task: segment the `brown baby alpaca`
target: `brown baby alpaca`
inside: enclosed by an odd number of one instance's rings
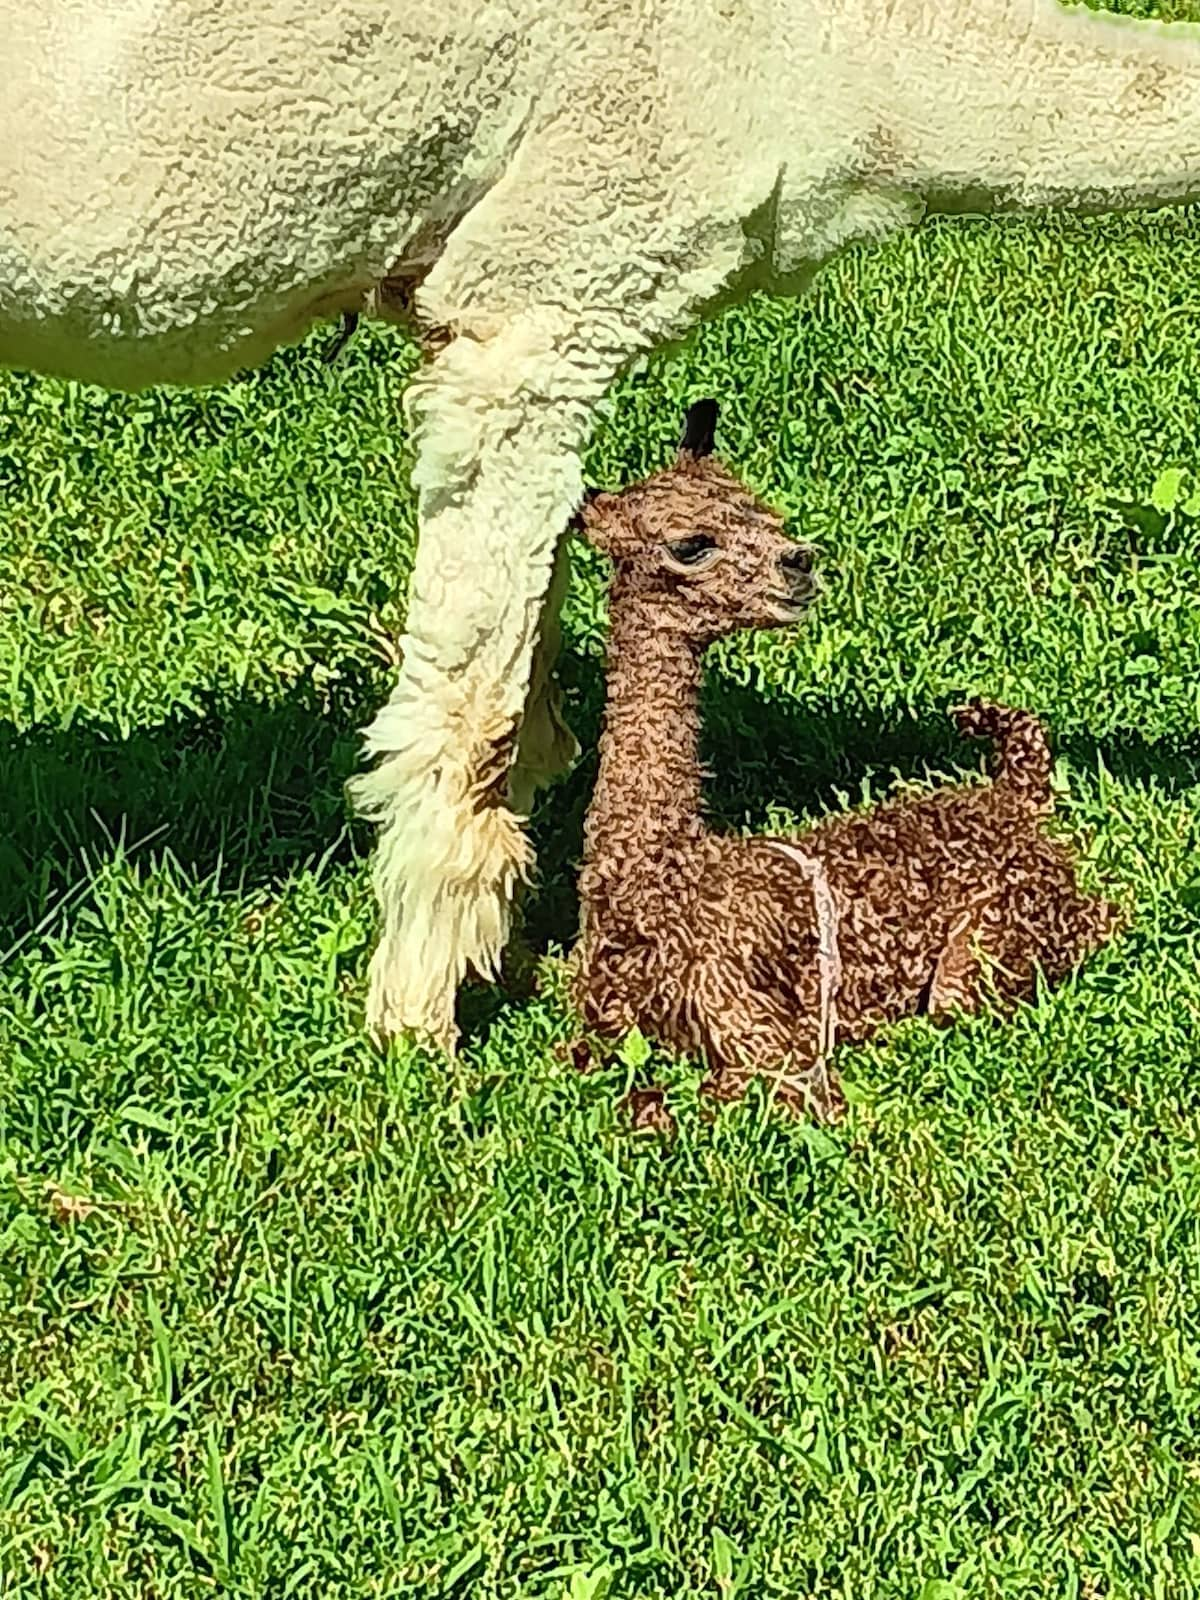
[[[1051,759],[1043,728],[1031,714],[979,703],[955,712],[960,730],[996,740],[993,778],[832,817],[788,839],[716,835],[703,818],[699,706],[704,651],[716,638],[738,630],[795,624],[811,599],[813,551],[785,536],[782,520],[709,456],[715,405],[693,407],[677,464],[616,495],[597,495],[582,512],[586,535],[613,561],[607,699],[598,779],[586,823],[575,1000],[590,1039],[619,1039],[635,1027],[674,1051],[704,1054],[709,1071],[704,1090],[722,1099],[740,1096],[756,1073],[773,1080],[786,1104],[829,1119],[844,1103],[826,1057],[835,1042],[861,1041],[887,1022],[924,1012],[939,1019],[975,1009],[990,992],[1002,1006],[1032,996],[1038,971],[1058,982],[1116,931],[1117,908],[1078,891],[1072,851],[1043,830],[1051,805]]]

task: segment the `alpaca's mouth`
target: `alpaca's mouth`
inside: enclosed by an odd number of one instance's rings
[[[774,593],[767,596],[768,603],[776,619],[784,623],[797,621],[808,608],[812,595],[812,590],[810,585],[803,593],[796,594],[788,593]]]

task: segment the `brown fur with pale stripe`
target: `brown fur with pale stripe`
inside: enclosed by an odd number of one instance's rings
[[[1044,828],[1051,809],[1051,759],[1043,727],[1032,714],[977,702],[954,713],[962,732],[995,740],[992,782],[955,785],[830,818],[786,840],[717,835],[704,823],[698,750],[702,658],[707,645],[726,632],[795,623],[812,596],[812,551],[786,538],[781,520],[708,455],[715,407],[694,407],[678,464],[617,495],[599,495],[583,511],[586,534],[613,562],[607,706],[598,779],[586,826],[575,997],[589,1038],[614,1041],[636,1026],[669,1048],[707,1058],[706,1090],[723,1099],[741,1095],[755,1073],[776,1079],[784,1101],[828,1118],[843,1103],[824,1045],[865,1039],[883,1024],[924,1012],[941,1019],[976,1008],[991,994],[1002,1007],[1032,996],[1038,971],[1058,983],[1114,933],[1121,917],[1113,905],[1078,890],[1073,851]],[[821,929],[821,890],[832,900],[832,928]]]

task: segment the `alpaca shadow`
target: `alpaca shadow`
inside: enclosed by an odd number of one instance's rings
[[[1200,784],[1200,731],[1177,741],[1151,741],[1135,730],[1123,730],[1101,739],[1082,734],[1054,741],[1055,749],[1078,771],[1096,771],[1101,762],[1112,777],[1121,782],[1141,787],[1156,786],[1169,800]]]
[[[282,702],[266,705],[247,700],[206,714],[202,709],[126,735],[98,720],[77,718],[68,730],[0,728],[0,950],[7,949],[61,906],[93,875],[97,863],[118,855],[170,856],[191,877],[219,876],[231,893],[280,881],[305,863],[350,859],[370,840],[355,840],[348,823],[343,785],[358,763],[358,711],[320,706],[310,686],[301,686]]]

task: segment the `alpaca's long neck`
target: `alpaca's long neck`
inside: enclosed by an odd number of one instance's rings
[[[973,0],[971,7],[950,4],[895,57],[896,116],[894,130],[882,126],[877,137],[879,166],[922,195],[930,210],[1066,208],[1097,212],[1146,208],[1200,197],[1200,26],[1159,24],[1097,14],[1083,6],[1065,9],[1054,0]]]
[[[702,647],[678,635],[655,631],[653,618],[623,609],[615,596],[608,654],[607,702],[599,749],[599,771],[585,830],[585,854],[590,864],[601,861],[620,863],[644,860],[655,839],[677,837],[700,830],[702,778],[699,756]]]

